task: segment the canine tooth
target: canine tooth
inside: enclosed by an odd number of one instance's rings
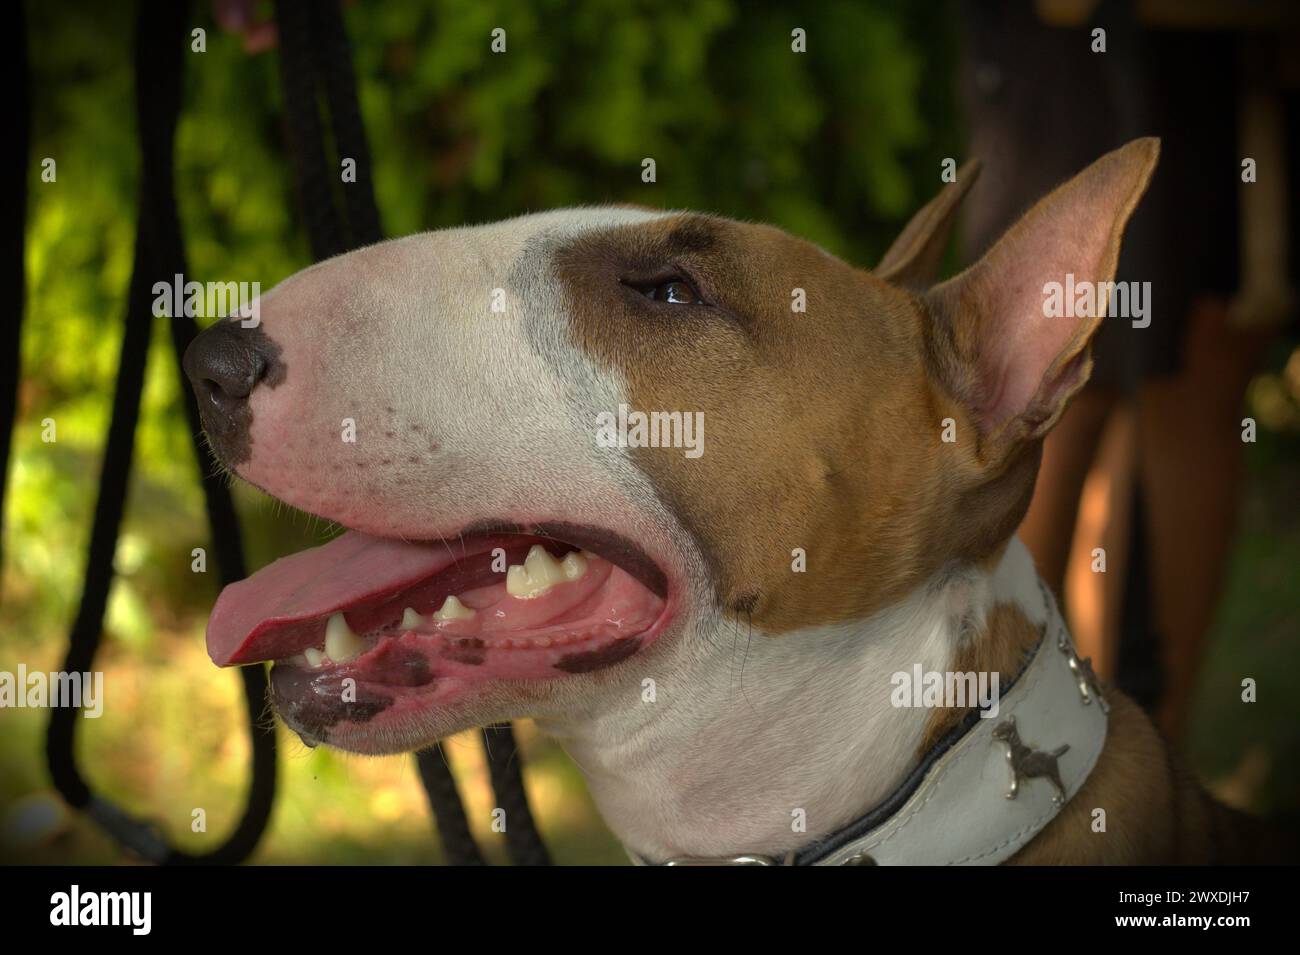
[[[359,656],[366,646],[366,642],[350,630],[343,613],[336,613],[329,618],[326,628],[325,652],[334,662],[345,663]]]
[[[400,624],[401,628],[408,630],[417,628],[423,625],[425,622],[424,618],[412,608],[406,607]]]
[[[441,620],[452,620],[469,619],[475,616],[475,612],[471,609],[464,606],[455,595],[448,595],[440,609],[433,614],[434,619]]]
[[[583,555],[577,552],[569,552],[561,562],[561,569],[566,580],[575,581],[582,578],[587,570],[587,560]]]
[[[321,666],[325,660],[325,653],[319,649],[315,648],[309,648],[303,652],[303,656],[307,664],[313,668]]]

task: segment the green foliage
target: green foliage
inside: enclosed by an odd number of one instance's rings
[[[883,249],[899,219],[935,187],[939,159],[955,144],[948,110],[929,123],[919,111],[923,61],[948,59],[940,8],[904,14],[902,4],[827,4],[797,11],[717,0],[640,4],[603,0],[574,4],[551,0],[526,6],[502,0],[466,5],[444,1],[424,10],[405,5],[375,11],[360,3],[350,11],[364,109],[374,139],[380,203],[390,232],[489,220],[561,205],[619,202],[708,210],[731,216],[772,221],[864,263]],[[507,53],[492,54],[486,37],[495,26],[507,29]],[[648,156],[657,160],[658,183],[642,184],[639,163]],[[808,53],[791,52],[791,30],[807,30]]]

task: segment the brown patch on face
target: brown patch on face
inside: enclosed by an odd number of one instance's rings
[[[627,451],[696,542],[715,576],[719,604],[771,633],[862,617],[900,599],[953,558],[983,559],[1005,540],[1020,519],[1015,506],[1032,489],[1032,468],[1016,473],[996,488],[973,488],[968,476],[969,448],[941,442],[942,418],[954,417],[961,436],[967,415],[948,395],[931,384],[926,315],[918,299],[776,229],[697,215],[683,215],[589,232],[555,251],[554,263],[567,294],[573,340],[600,364],[626,379],[632,410],[704,413],[703,455],[689,460],[680,448],[640,448]],[[695,285],[707,305],[677,305],[648,299],[638,288],[679,276]],[[806,552],[807,572],[792,571],[795,547]],[[795,288],[806,290],[807,310],[791,310]]]
[[[952,558],[989,571],[996,566],[1029,507],[1041,459],[1041,443],[1035,442],[1024,446],[1007,460],[1005,466],[991,476],[982,476],[970,467],[970,462],[979,460],[979,440],[972,427],[967,427],[963,441],[960,437],[956,446],[962,456],[956,466],[972,476],[970,482],[960,482],[954,519],[949,528],[948,544]]]
[[[958,651],[949,668],[952,672],[999,673],[999,687],[1007,687],[1023,667],[1027,653],[1035,648],[1042,636],[1042,630],[1031,622],[1021,608],[1013,603],[995,604],[987,615],[984,631],[971,637]],[[935,708],[931,714],[917,752],[918,758],[928,752],[937,742],[969,715],[973,708]]]

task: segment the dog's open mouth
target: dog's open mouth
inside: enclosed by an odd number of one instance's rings
[[[312,712],[328,699],[333,717],[359,722],[412,691],[428,694],[440,681],[527,680],[591,672],[616,664],[642,649],[661,632],[669,614],[665,574],[638,547],[607,531],[570,525],[521,528],[502,525],[432,542],[406,542],[349,531],[328,544],[281,559],[222,591],[208,623],[207,643],[210,656],[221,667],[274,659],[273,688],[278,704],[315,726],[326,715]],[[357,691],[349,701],[340,692],[349,677]]]

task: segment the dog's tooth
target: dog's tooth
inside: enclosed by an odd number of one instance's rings
[[[454,595],[448,595],[440,609],[432,615],[435,620],[458,620],[469,619],[475,617],[475,611],[467,607]]]
[[[329,618],[326,628],[325,652],[335,663],[344,663],[356,658],[366,647],[365,640],[353,633],[342,613],[336,613]]]
[[[507,591],[510,595],[521,598],[531,598],[544,594],[556,583],[563,582],[566,578],[560,563],[553,558],[542,545],[534,545],[530,550],[523,565],[513,565],[508,568],[506,581]]]
[[[587,560],[583,555],[575,551],[566,555],[560,563],[565,580],[574,581],[581,579],[587,571]]]
[[[309,648],[303,652],[303,656],[306,663],[313,668],[319,667],[325,662],[326,656],[322,650],[315,648]]]
[[[525,568],[531,578],[548,586],[564,579],[564,574],[560,565],[542,545],[532,545],[525,560]]]
[[[507,570],[506,581],[506,588],[509,595],[519,598],[529,598],[535,596],[538,591],[523,565],[510,565]]]
[[[412,608],[406,607],[400,625],[402,629],[407,630],[416,629],[422,626],[425,622],[425,618],[418,613]]]

